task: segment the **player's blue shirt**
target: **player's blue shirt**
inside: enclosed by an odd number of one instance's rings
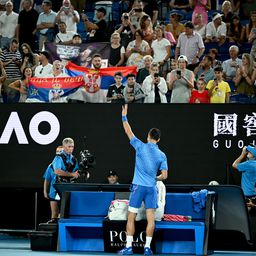
[[[250,159],[246,161],[238,164],[237,165],[237,169],[242,172],[241,186],[245,196],[252,196],[256,195],[256,193],[254,190],[256,179],[256,160],[254,159]]]
[[[135,170],[133,179],[132,183],[138,185],[146,186],[148,187],[152,187],[156,185],[156,177],[158,170],[168,170],[167,161],[166,155],[159,149],[157,144],[149,142],[148,143],[144,143],[135,136],[131,138],[130,143],[136,151]]]

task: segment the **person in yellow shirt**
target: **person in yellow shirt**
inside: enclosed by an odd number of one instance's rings
[[[210,103],[229,103],[229,99],[231,90],[229,85],[227,82],[223,81],[223,70],[221,66],[216,66],[214,69],[215,79],[209,81],[206,87],[209,91]]]

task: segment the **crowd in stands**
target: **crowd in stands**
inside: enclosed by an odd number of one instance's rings
[[[114,76],[115,84],[111,85],[105,98],[105,102],[120,102],[169,103],[256,103],[256,1],[248,0],[211,1],[207,0],[180,0],[162,1],[152,0],[116,1],[118,0],[100,2],[80,0],[12,0],[0,0],[0,82],[1,94],[0,101],[5,103],[26,102],[26,96],[28,92],[29,78],[34,77],[55,77],[68,76],[65,72],[65,63],[61,61],[50,62],[49,52],[45,51],[45,42],[67,45],[79,45],[83,43],[109,42],[110,48],[110,56],[107,63],[109,67],[137,66],[137,75],[127,75],[125,84],[122,84],[123,75],[119,71]],[[97,54],[96,58],[102,59]]]

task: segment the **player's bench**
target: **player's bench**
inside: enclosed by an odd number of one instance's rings
[[[64,193],[62,201],[62,211],[63,213],[59,222],[59,251],[104,251],[103,221],[107,215],[110,202],[115,199],[115,192],[95,192],[73,191]],[[208,194],[207,198],[206,209],[202,209],[199,213],[194,212],[193,207],[193,203],[191,193],[167,193],[166,198],[166,203],[165,212],[171,214],[177,214],[191,216],[192,222],[168,222],[164,221],[156,222],[156,253],[190,253],[202,255],[207,253],[207,243],[211,204],[212,197]]]

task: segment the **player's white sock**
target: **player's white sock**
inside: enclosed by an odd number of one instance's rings
[[[127,248],[132,246],[133,238],[133,236],[131,236],[127,235],[127,241],[126,246]]]
[[[151,240],[152,242],[152,237],[150,237],[146,236],[146,242],[144,247],[146,247],[150,248]]]

